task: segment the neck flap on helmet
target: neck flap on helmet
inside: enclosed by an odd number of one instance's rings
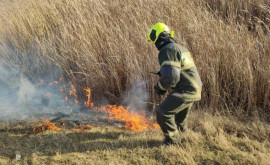
[[[161,48],[169,43],[176,43],[176,41],[171,37],[169,33],[166,33],[164,32],[160,34],[158,39],[157,40],[155,44],[158,50],[162,49]]]

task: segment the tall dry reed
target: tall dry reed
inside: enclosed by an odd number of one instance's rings
[[[241,15],[228,5],[224,6],[223,1],[187,0],[180,1],[174,0],[167,2],[160,0],[139,0],[135,1],[129,0],[124,1],[118,0],[64,0],[54,1],[50,0],[38,1],[25,0],[13,2],[1,2],[6,6],[1,15],[0,30],[1,50],[0,59],[6,63],[21,70],[34,81],[38,78],[52,73],[51,66],[58,66],[67,78],[75,84],[80,93],[84,86],[91,86],[97,100],[102,95],[115,102],[123,97],[123,92],[128,91],[136,80],[148,82],[146,89],[150,95],[153,102],[158,97],[154,94],[153,86],[158,79],[149,71],[158,71],[157,52],[156,47],[146,41],[146,35],[149,28],[156,22],[164,22],[173,28],[176,32],[175,39],[181,44],[187,47],[192,52],[203,81],[203,92],[202,101],[198,102],[198,107],[210,107],[214,109],[224,108],[235,111],[237,108],[246,112],[254,112],[260,110],[262,115],[268,116],[270,107],[270,70],[269,41],[263,30],[258,29],[255,33],[249,30],[245,22],[228,19],[224,20],[211,11],[205,2],[210,2],[213,11],[219,10],[221,15],[231,15],[235,18]],[[245,9],[254,4],[249,1],[245,3],[230,2],[231,5]],[[254,15],[252,11],[247,10],[249,15]],[[259,22],[253,23],[259,26]]]

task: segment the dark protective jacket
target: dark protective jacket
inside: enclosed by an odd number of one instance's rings
[[[161,90],[165,91],[171,88],[173,89],[171,95],[182,99],[186,101],[197,101],[201,99],[202,83],[195,64],[191,55],[189,51],[185,48],[179,45],[171,38],[166,37],[157,41],[156,45],[159,50],[158,58],[160,66],[160,79],[156,86]]]

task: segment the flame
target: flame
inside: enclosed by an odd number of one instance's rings
[[[69,83],[69,88],[70,88],[67,94],[66,94],[65,90],[66,92],[65,87],[67,86],[63,85],[61,85],[59,86],[59,90],[62,94],[63,92],[65,96],[64,98],[66,102],[67,101],[71,99],[71,98],[74,99],[75,106],[76,105],[79,103],[77,93],[77,91],[74,85],[70,82]],[[60,80],[62,81],[61,77]]]
[[[43,79],[42,78],[38,84],[39,86],[43,85],[47,85],[45,84]]]
[[[70,82],[69,81],[70,87],[71,88],[69,92],[69,96],[73,96],[74,97],[74,101],[77,106],[78,102],[77,97],[76,91],[77,93],[75,86]]]
[[[84,105],[88,107],[92,107],[91,108],[95,105],[91,102],[91,89],[88,87],[84,88],[84,89],[87,93],[87,101],[84,102]]]
[[[131,111],[129,107],[120,106],[114,105],[108,105],[99,107],[95,107],[94,104],[91,99],[91,90],[89,87],[85,87],[83,91],[86,91],[86,99],[87,99],[84,103],[84,105],[93,109],[103,112],[107,113],[109,115],[108,118],[110,120],[123,122],[125,124],[124,127],[129,130],[136,131],[143,131],[149,129],[159,129],[159,125],[148,120],[146,117],[145,113],[141,113],[144,111],[139,112],[134,110]],[[57,81],[53,81],[47,84],[50,85],[55,85],[60,84],[59,87],[59,91],[65,94],[65,101],[67,101],[72,98],[73,99],[75,104],[77,105],[79,103],[77,93],[77,91],[74,85],[70,82],[69,83],[69,90],[66,90],[65,85],[61,85],[60,83],[63,79],[63,77],[62,77]],[[62,129],[57,127],[56,128],[55,124],[48,121],[47,121],[39,128],[34,128],[34,132],[42,132],[45,130],[54,130],[59,131]],[[81,132],[87,129],[85,126],[80,126],[80,128],[75,128],[71,131],[76,132]],[[39,84],[46,85],[42,79]],[[49,93],[45,96],[50,97]],[[70,108],[68,104],[67,106],[68,110]]]
[[[153,124],[149,121],[146,119],[146,115],[143,113],[141,113],[141,114],[135,111],[129,111],[129,107],[126,108],[122,106],[110,105],[99,107],[98,110],[106,113],[109,114],[109,120],[114,120],[121,121],[125,123],[125,128],[129,130],[136,131],[143,131],[147,129],[158,129],[159,127],[157,123]]]
[[[63,87],[61,86],[60,85],[59,90],[62,94],[64,91]]]
[[[52,81],[54,82],[49,83],[49,86],[54,85],[56,85],[61,82],[56,81]]]
[[[57,80],[55,80],[51,82],[47,83],[46,84],[42,78],[38,84],[38,86],[42,86],[40,85],[47,86],[58,85],[59,83],[59,90],[62,94],[63,92],[65,96],[65,101],[67,101],[72,98],[74,101],[75,105],[77,105],[79,103],[77,93],[77,91],[74,85],[70,82],[69,83],[69,90],[65,90],[66,85],[61,84],[62,80],[63,82],[63,77],[61,77]],[[46,94],[45,96],[47,96]]]
[[[76,89],[72,83],[70,81],[70,88],[71,88],[69,92],[70,97],[71,96],[73,96],[77,97],[76,90]]]
[[[58,84],[63,80],[63,77],[60,77],[58,81],[55,80],[47,84],[50,86]],[[44,85],[45,87],[47,85],[44,81],[42,78],[38,84],[38,86]]]
[[[40,133],[40,132],[44,132],[46,130],[50,130],[60,132],[61,130],[62,129],[58,127],[54,124],[56,123],[53,123],[47,120],[48,121],[46,121],[42,124],[43,125],[37,128],[33,128],[33,132]]]
[[[129,130],[136,131],[143,131],[147,129],[159,129],[159,125],[155,123],[154,124],[148,120],[147,119],[145,113],[139,113],[135,111],[130,111],[128,106],[126,109],[124,106],[110,105],[108,105],[100,107],[94,107],[94,105],[92,101],[91,100],[91,89],[88,87],[84,88],[84,89],[87,93],[86,95],[88,100],[83,103],[88,107],[94,108],[99,111],[109,114],[108,120],[114,120],[122,122],[126,123],[125,124],[125,128]]]

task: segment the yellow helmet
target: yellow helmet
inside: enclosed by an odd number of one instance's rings
[[[159,36],[162,32],[165,32],[170,33],[171,37],[173,37],[174,33],[173,29],[172,31],[171,31],[168,26],[163,23],[155,23],[157,24],[153,25],[149,31],[147,38],[148,38],[148,41],[150,41],[155,44]]]

